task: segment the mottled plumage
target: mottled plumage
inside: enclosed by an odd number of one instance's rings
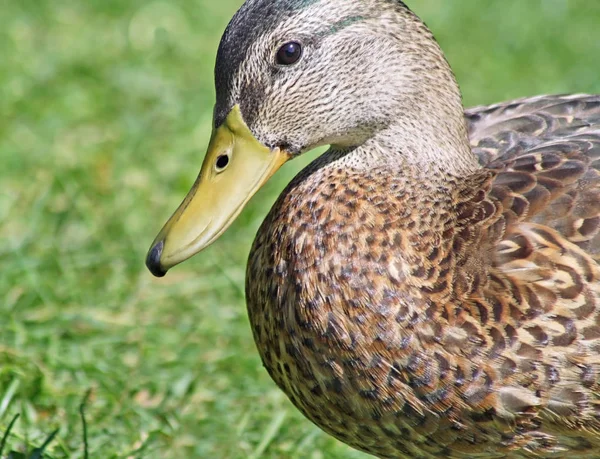
[[[285,189],[258,232],[249,258],[246,288],[248,311],[258,349],[268,373],[307,418],[340,440],[360,450],[385,458],[598,458],[600,452],[600,96],[543,96],[463,111],[458,84],[431,32],[402,2],[391,0],[248,0],[232,20],[220,45],[216,69],[217,97],[215,128],[233,122],[227,136],[249,136],[275,154],[285,151],[291,158],[324,143],[332,148],[307,167]],[[188,206],[201,208],[203,232],[214,219],[210,204],[195,204],[196,187],[153,246],[148,264],[159,275],[176,262],[161,263],[165,244],[178,262],[207,244],[197,244],[182,255],[166,230],[176,225]],[[279,47],[292,39],[303,46],[303,58],[294,66],[278,66],[272,59]],[[211,160],[221,149],[213,147],[196,186],[211,191],[230,177],[213,173]],[[212,242],[231,220],[200,236]],[[231,162],[245,153],[230,149]]]
[[[571,96],[536,98],[467,111],[474,148],[485,168],[468,178],[430,177],[425,183],[414,170],[381,168],[356,173],[344,165],[344,156],[324,166],[322,159],[303,172],[284,192],[260,230],[251,253],[247,281],[248,308],[257,344],[270,375],[309,419],[344,442],[380,457],[438,458],[443,457],[565,457],[597,457],[600,446],[600,269],[598,265],[600,200],[600,96]]]

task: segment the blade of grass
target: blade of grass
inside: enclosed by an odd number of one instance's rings
[[[2,454],[8,438],[13,427],[20,415],[21,414],[16,414],[11,421],[8,426],[7,429],[0,442],[0,457],[2,457]]]
[[[85,408],[91,394],[91,388],[86,393],[82,402],[79,409],[82,425],[82,431],[84,450],[84,459],[89,459],[88,435],[87,428],[87,424],[85,416]]]
[[[53,440],[61,429],[58,428],[52,432],[47,438],[41,447],[35,449],[29,459],[43,459],[43,455],[46,448]]]
[[[250,457],[250,459],[257,459],[261,457],[276,436],[280,429],[287,415],[286,411],[282,411],[275,416],[267,428],[264,434],[261,442]]]
[[[11,382],[4,395],[0,403],[0,418],[2,418],[10,404],[18,389],[20,382],[16,377]]]

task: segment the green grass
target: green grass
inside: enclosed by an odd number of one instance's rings
[[[57,428],[58,434],[46,450],[47,458],[84,458],[80,404],[91,389],[86,406],[90,458],[156,457],[273,458],[365,458],[327,436],[299,415],[262,369],[247,322],[243,294],[245,260],[255,231],[277,194],[303,162],[288,165],[250,204],[234,226],[208,251],[172,271],[164,280],[153,279],[143,266],[144,255],[153,237],[188,189],[200,165],[209,135],[213,99],[212,75],[215,52],[221,33],[240,0],[171,0],[162,3],[143,0],[26,0],[0,2],[0,242],[0,438],[15,414],[20,414],[4,451],[33,451]],[[600,4],[586,0],[502,0],[474,1],[415,0],[410,3],[435,31],[458,75],[468,106],[527,95],[562,92],[600,92],[600,31]]]

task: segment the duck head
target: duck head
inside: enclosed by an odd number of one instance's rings
[[[351,150],[372,143],[402,144],[401,158],[406,161],[442,168],[460,168],[461,161],[471,163],[460,95],[453,75],[439,47],[428,29],[402,2],[395,0],[248,0],[234,16],[223,35],[218,51],[215,71],[216,99],[213,134],[198,178],[187,196],[154,241],[147,256],[147,266],[154,275],[161,276],[170,268],[197,253],[217,239],[235,219],[252,196],[286,161],[318,146],[331,145],[332,150]],[[445,164],[439,157],[439,147],[447,146],[457,157]]]

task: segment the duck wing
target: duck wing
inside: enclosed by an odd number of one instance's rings
[[[571,96],[544,96],[513,101],[487,107],[477,107],[466,111],[472,147],[480,162],[493,175],[486,198],[497,209],[484,238],[492,257],[487,285],[476,294],[491,320],[481,326],[493,341],[492,354],[499,359],[496,363],[509,370],[502,374],[497,408],[500,419],[515,419],[521,433],[512,438],[512,447],[533,450],[541,454],[560,451],[596,452],[600,445],[600,96],[575,95]]]
[[[494,195],[500,198],[509,217],[509,222],[524,221],[544,225],[558,232],[563,238],[579,247],[598,262],[600,258],[600,95],[562,95],[522,99],[485,107],[476,107],[466,111],[472,148],[483,166],[498,172],[494,185]]]

